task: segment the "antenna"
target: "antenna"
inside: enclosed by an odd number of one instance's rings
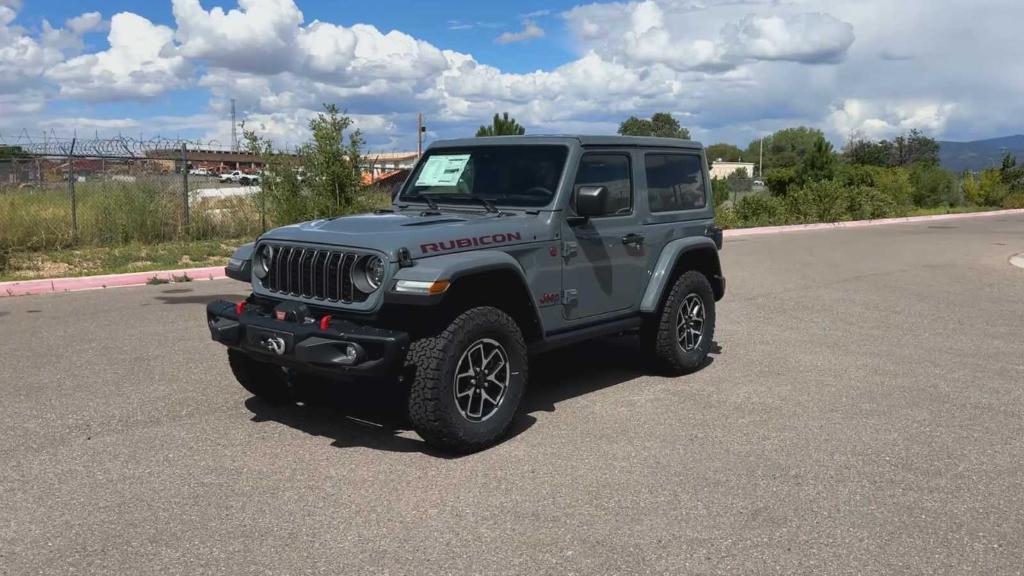
[[[238,152],[237,128],[235,98],[230,99],[231,105],[231,152]]]

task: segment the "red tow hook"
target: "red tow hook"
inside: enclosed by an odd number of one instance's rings
[[[236,314],[236,315],[240,316],[244,311],[246,305],[246,301],[242,300],[237,303],[235,308]]]
[[[326,315],[321,318],[319,326],[321,331],[327,331],[327,330],[332,319],[331,315]]]

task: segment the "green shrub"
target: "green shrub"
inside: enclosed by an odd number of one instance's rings
[[[840,181],[843,185],[850,187],[877,187],[879,179],[889,171],[876,166],[872,166],[856,164],[841,164],[836,168],[835,178]]]
[[[904,212],[913,205],[913,187],[909,172],[903,168],[876,169],[873,187],[892,199],[895,205],[899,208],[900,212]]]
[[[1010,187],[1005,181],[1003,175],[1000,170],[989,169],[981,172],[980,176],[977,182],[977,187],[976,191],[972,191],[974,196],[974,204],[981,206],[1001,206],[1010,193]],[[964,192],[966,193],[969,191],[966,186]]]
[[[716,208],[715,221],[717,226],[723,229],[729,229],[739,227],[741,223],[734,208],[728,204]]]
[[[848,189],[836,180],[824,180],[826,181],[811,182],[800,188],[792,188],[786,198],[786,206],[789,216],[793,221],[801,223],[832,222],[849,219],[848,210]]]
[[[949,172],[936,165],[923,163],[914,165],[910,172],[910,178],[913,190],[912,195],[913,205],[920,207],[958,206],[963,203],[962,192]]]
[[[727,180],[717,178],[712,180],[712,187],[715,205],[716,207],[721,205],[724,202],[730,199],[731,189]]]
[[[735,207],[735,213],[741,225],[750,227],[757,226],[781,225],[789,222],[786,206],[786,202],[782,197],[760,194],[752,194],[739,199]]]
[[[10,246],[4,241],[0,239],[0,274],[5,272],[10,268],[11,254],[12,251]]]
[[[878,189],[869,187],[861,187],[852,191],[848,196],[848,214],[851,220],[862,220],[894,217],[901,213],[900,208],[890,195]]]
[[[1014,192],[1005,197],[1002,204],[1003,208],[1010,209],[1024,209],[1024,192]]]
[[[798,181],[797,170],[794,168],[775,168],[767,172],[764,178],[765,183],[772,195],[779,196],[783,196],[787,194],[789,190],[797,185]]]

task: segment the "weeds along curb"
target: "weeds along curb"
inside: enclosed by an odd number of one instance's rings
[[[119,287],[212,280],[226,277],[223,265],[211,267],[161,271],[157,271],[106,275],[4,282],[0,282],[0,297],[69,292]]]
[[[201,268],[96,276],[0,282],[0,298],[12,296],[68,292],[118,287],[220,279],[225,277],[224,267],[219,266]],[[805,231],[857,228],[893,224],[949,220],[1006,215],[1024,214],[1024,208],[995,211],[907,217],[873,220],[737,229],[724,230],[725,237],[737,237],[776,234]]]

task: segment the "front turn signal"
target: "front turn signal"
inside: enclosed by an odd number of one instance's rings
[[[446,280],[429,281],[397,280],[394,291],[398,293],[427,295],[437,295],[446,292],[450,285],[450,281]]]

